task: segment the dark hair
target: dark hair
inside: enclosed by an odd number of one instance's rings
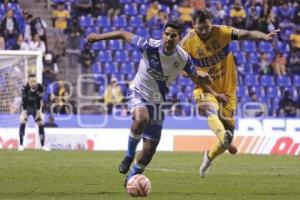
[[[198,18],[200,22],[202,22],[208,19],[212,19],[212,15],[210,11],[209,10],[205,8],[200,8],[202,9],[198,9],[194,11],[192,15],[192,19],[193,23],[197,23],[196,22]]]
[[[29,76],[27,77],[32,78],[36,77],[36,75],[34,74],[29,74]]]
[[[177,30],[179,35],[181,35],[182,31],[183,31],[183,27],[182,23],[177,20],[171,20],[173,21],[168,21],[165,25],[163,30],[165,31],[166,28],[169,27],[173,28]]]

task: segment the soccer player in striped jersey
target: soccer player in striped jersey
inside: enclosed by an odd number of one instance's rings
[[[199,171],[201,176],[204,177],[211,163],[216,157],[224,152],[228,149],[230,153],[236,154],[237,150],[231,143],[233,138],[234,128],[234,115],[236,107],[236,96],[237,74],[233,55],[229,50],[229,45],[232,40],[242,40],[246,39],[263,40],[272,40],[273,36],[276,36],[279,30],[274,30],[268,34],[258,31],[252,31],[242,30],[227,26],[219,25],[212,25],[212,14],[205,8],[194,11],[193,16],[192,15],[193,28],[182,40],[181,45],[191,56],[196,66],[198,73],[208,73],[212,79],[212,84],[210,85],[197,86],[194,91],[194,97],[197,104],[199,113],[208,117],[208,124],[211,130],[215,133],[219,140],[212,148],[211,150],[204,153],[204,159]]]
[[[181,38],[182,25],[175,21],[170,21],[165,26],[163,32],[162,40],[156,40],[149,38],[144,38],[128,32],[121,31],[117,31],[101,34],[90,34],[87,39],[90,43],[104,40],[121,39],[131,44],[135,48],[142,53],[142,57],[140,61],[138,71],[130,86],[128,98],[129,107],[131,108],[132,117],[133,121],[130,130],[128,141],[128,149],[124,158],[119,166],[119,172],[125,174],[129,171],[131,164],[135,158],[136,148],[142,137],[143,139],[143,147],[128,175],[125,181],[125,186],[128,179],[133,175],[143,173],[144,169],[150,162],[155,152],[161,137],[161,133],[164,117],[161,106],[165,100],[165,96],[168,91],[168,87],[176,78],[179,73],[183,70],[188,74],[196,85],[201,85],[210,83],[210,77],[206,74],[201,76],[197,75],[196,71],[190,56],[178,44]]]

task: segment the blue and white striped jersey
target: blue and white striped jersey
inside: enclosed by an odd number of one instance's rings
[[[196,69],[189,54],[178,45],[177,46],[172,55],[164,55],[162,40],[147,39],[136,35],[135,34],[131,41],[131,45],[137,49],[142,53],[142,57],[140,61],[138,71],[135,77],[130,86],[130,89],[135,90],[139,95],[142,98],[147,102],[158,103],[164,102],[166,93],[168,92],[168,88],[170,84],[174,81],[179,73],[183,70],[190,74],[197,74]]]

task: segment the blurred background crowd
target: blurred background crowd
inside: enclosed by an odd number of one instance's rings
[[[238,75],[238,85],[237,94],[239,103],[236,115],[247,117],[258,117],[262,116],[279,117],[295,117],[300,116],[300,0],[294,0],[162,0],[158,1],[144,0],[32,0],[25,1],[11,0],[0,0],[0,50],[21,50],[42,51],[44,56],[43,84],[46,89],[44,100],[44,110],[49,113],[66,114],[75,113],[100,114],[106,111],[110,114],[124,116],[128,115],[125,97],[128,85],[136,73],[140,57],[139,52],[133,51],[129,45],[121,41],[103,41],[90,45],[86,44],[84,39],[89,33],[96,32],[101,33],[121,29],[129,31],[141,36],[157,39],[161,38],[163,26],[168,19],[177,18],[183,22],[186,34],[192,27],[191,16],[194,9],[206,7],[214,14],[213,23],[233,26],[237,28],[267,32],[277,29],[281,30],[279,36],[270,42],[244,41],[233,41],[230,46],[236,60]],[[170,88],[169,100],[171,107],[170,111],[177,116],[185,116],[194,115],[188,105],[179,102],[192,102],[193,83],[188,79],[179,76],[176,81]],[[96,104],[104,102],[105,108]],[[78,108],[83,102],[85,106]]]

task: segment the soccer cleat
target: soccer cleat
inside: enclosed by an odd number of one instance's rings
[[[233,138],[233,134],[230,132],[232,131],[226,130],[224,135],[224,139],[222,140],[225,142],[221,144],[227,149],[229,153],[234,154],[236,154],[238,151],[236,147],[232,144],[231,145]]]
[[[43,145],[41,149],[44,151],[51,151],[48,147],[44,146]]]
[[[19,145],[18,150],[19,151],[23,151],[24,150],[24,146],[23,145]]]
[[[125,174],[129,171],[131,164],[132,163],[134,158],[126,156],[125,156],[121,163],[120,162],[119,168],[119,172]]]
[[[212,162],[213,161],[209,160],[208,155],[209,151],[208,150],[204,152],[203,160],[201,165],[199,169],[199,173],[202,178],[204,178],[208,172],[209,168],[212,164]]]
[[[224,138],[220,139],[222,138],[219,138],[221,143],[222,143],[223,147],[227,149],[229,148],[233,138],[233,134],[228,130],[226,130],[224,136]]]

